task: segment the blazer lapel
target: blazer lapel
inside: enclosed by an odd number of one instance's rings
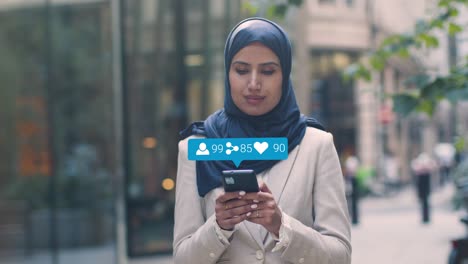
[[[300,143],[289,155],[288,159],[280,162],[275,165],[273,169],[267,170],[264,176],[268,175],[267,176],[267,181],[266,182],[269,188],[272,192],[275,199],[278,205],[280,205],[281,196],[286,185],[289,177],[294,165],[297,156],[300,148]],[[268,236],[268,232],[262,228],[257,224],[246,221],[244,221],[241,226],[244,226],[256,242],[260,248],[264,248],[264,241],[265,243]]]
[[[267,172],[268,176],[266,182],[269,188],[272,192],[277,204],[279,205],[281,200],[281,196],[283,192],[289,178],[298,154],[300,147],[300,143],[289,155],[288,159],[278,163],[277,165]]]

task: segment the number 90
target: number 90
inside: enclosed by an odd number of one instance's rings
[[[274,153],[275,152],[284,152],[286,151],[286,147],[285,144],[273,144]]]

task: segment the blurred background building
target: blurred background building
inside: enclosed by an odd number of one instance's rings
[[[190,122],[203,119],[223,105],[224,88],[224,42],[230,29],[245,16],[240,0],[2,0],[0,7],[0,263],[68,263],[89,258],[91,262],[114,263],[140,256],[171,253],[178,132]],[[436,119],[430,119],[417,115],[402,120],[392,112],[392,103],[385,94],[408,89],[404,79],[416,72],[428,69],[435,74],[448,71],[450,65],[468,53],[467,35],[454,38],[443,36],[438,50],[407,59],[392,59],[382,72],[375,72],[372,82],[345,82],[340,72],[350,64],[365,58],[368,51],[376,48],[386,35],[411,31],[418,19],[430,13],[434,1],[334,0],[305,0],[301,8],[293,10],[279,23],[287,28],[293,43],[295,55],[293,74],[297,97],[302,112],[317,118],[334,134],[335,143],[342,159],[355,154],[366,168],[376,172],[377,178],[385,179],[385,157],[392,155],[398,159],[398,176],[401,183],[410,182],[409,160],[426,148],[430,150],[438,142],[451,142],[455,134],[462,134],[468,130],[467,105],[460,104],[456,111],[448,104],[441,106]]]
[[[438,2],[423,0],[412,1],[356,0],[304,0],[303,7],[287,20],[290,32],[294,35],[296,58],[295,80],[300,106],[304,112],[319,119],[335,136],[335,143],[343,161],[349,155],[357,155],[363,166],[367,168],[382,181],[388,180],[386,164],[388,159],[396,156],[398,167],[398,181],[404,184],[412,181],[409,161],[422,151],[431,153],[437,142],[453,142],[454,135],[462,135],[466,133],[466,109],[463,102],[458,104],[458,112],[447,102],[443,102],[435,114],[436,118],[430,119],[421,114],[402,119],[392,112],[393,105],[389,95],[412,88],[407,79],[420,72],[426,72],[433,76],[447,74],[451,66],[465,57],[467,44],[466,36],[449,37],[446,33],[438,32],[439,45],[436,49],[415,52],[407,59],[392,57],[381,72],[373,72],[372,82],[347,82],[342,77],[342,71],[353,62],[361,61],[367,57],[367,53],[378,48],[384,38],[394,34],[400,34],[413,31],[417,22],[435,12]],[[466,21],[460,21],[463,26]]]

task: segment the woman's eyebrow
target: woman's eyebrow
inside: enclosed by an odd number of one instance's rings
[[[251,64],[241,61],[234,61],[232,64],[232,65],[237,64],[245,65],[246,66],[250,65]]]
[[[265,66],[273,65],[279,67],[281,66],[278,63],[274,62],[264,62],[266,63],[261,63],[258,65]],[[231,64],[235,65],[233,64],[239,64],[248,66],[250,65],[252,65],[246,62],[240,61],[235,61]]]
[[[281,66],[277,63],[275,62],[266,62],[264,63],[259,64],[263,66],[268,66],[273,65],[279,67]]]

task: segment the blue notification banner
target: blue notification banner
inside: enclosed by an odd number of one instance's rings
[[[209,160],[231,160],[238,167],[243,160],[285,160],[288,156],[288,139],[283,137],[281,138],[221,138],[189,139],[188,144],[188,160],[195,160],[205,161]]]

